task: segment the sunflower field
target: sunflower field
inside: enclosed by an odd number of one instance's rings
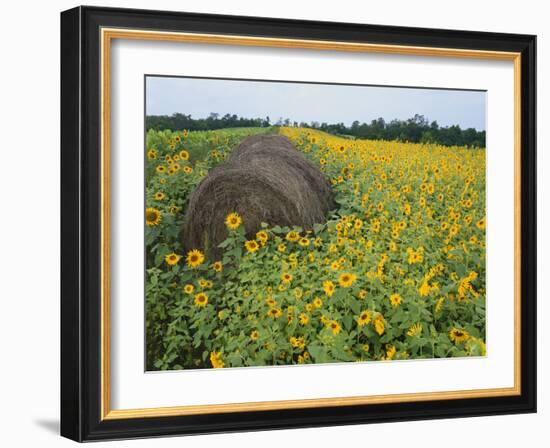
[[[305,128],[271,128],[228,129],[204,132],[148,131],[146,149],[146,340],[147,370],[187,369],[476,356],[485,356],[485,149],[446,146],[348,139]],[[221,245],[223,253],[219,260],[209,260],[198,248],[184,254],[181,243],[181,229],[189,195],[211,168],[223,163],[235,146],[245,137],[263,132],[280,133],[288,137],[331,181],[338,206],[324,223],[316,224],[312,230],[265,226],[251,240],[245,237],[246,224],[236,212],[225,217],[229,236]]]

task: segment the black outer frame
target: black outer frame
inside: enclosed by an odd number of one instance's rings
[[[525,35],[294,20],[90,7],[78,7],[61,13],[61,418],[61,435],[79,441],[290,428],[536,412],[536,50],[536,36]],[[521,395],[516,396],[317,408],[100,421],[100,308],[101,304],[100,199],[100,105],[101,95],[100,72],[100,27],[135,28],[153,30],[372,43],[500,51],[521,52],[521,279]]]

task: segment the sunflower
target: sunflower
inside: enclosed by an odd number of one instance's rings
[[[187,284],[183,287],[183,291],[187,294],[192,294],[194,290],[194,286],[191,284]]]
[[[363,290],[362,289],[359,293],[359,298],[360,300],[364,300],[365,299],[367,295],[367,291]]]
[[[359,316],[357,321],[358,325],[362,327],[363,326],[368,324],[371,320],[371,315],[370,311],[363,311]]]
[[[298,318],[299,320],[300,325],[302,325],[303,326],[308,324],[309,320],[309,319],[308,315],[304,313],[300,313]]]
[[[155,149],[151,149],[147,152],[147,156],[149,160],[153,160],[157,158],[157,151]]]
[[[194,268],[202,264],[205,258],[203,253],[199,250],[197,249],[193,249],[187,253],[186,260],[187,265],[192,268]]]
[[[342,273],[339,277],[339,284],[343,287],[347,288],[352,286],[357,277],[355,274],[346,273]]]
[[[323,282],[323,289],[327,296],[331,297],[333,295],[335,288],[335,286],[333,282],[329,280],[330,281],[327,281]]]
[[[266,304],[271,308],[272,308],[276,305],[276,301],[271,297],[270,297],[266,299]]]
[[[185,165],[183,169],[183,171],[187,174],[189,174],[193,172],[193,168],[188,165]]]
[[[269,308],[271,309],[267,312],[267,316],[271,317],[275,319],[279,318],[282,314],[282,310],[278,308]]]
[[[240,215],[235,212],[233,212],[226,216],[225,223],[228,228],[228,229],[233,230],[237,229],[241,224],[242,222]]]
[[[165,197],[164,193],[163,193],[159,191],[160,192],[155,193],[154,198],[155,200],[159,201],[165,198]]]
[[[257,251],[258,251],[259,247],[258,243],[254,240],[247,240],[245,243],[245,247],[249,253],[253,253]]]
[[[334,335],[338,334],[341,330],[341,327],[337,321],[333,320],[329,321],[326,324],[329,329],[331,329]]]
[[[476,224],[477,227],[481,230],[485,229],[486,225],[486,223],[485,218],[481,218]]]
[[[280,245],[279,243],[278,250],[280,252],[285,252],[286,250],[286,245],[282,243]]]
[[[421,334],[422,332],[422,326],[420,323],[416,323],[412,325],[411,326],[407,331],[407,335],[412,337],[413,336],[417,336]]]
[[[178,255],[174,253],[171,253],[165,256],[165,260],[168,265],[176,265],[179,261],[181,257]]]
[[[399,306],[402,302],[402,298],[399,294],[395,293],[396,294],[392,294],[389,298],[389,300],[392,306],[395,307]]]
[[[289,273],[283,273],[280,278],[283,283],[289,283],[292,281],[293,277],[293,275]]]
[[[461,343],[467,340],[470,336],[467,331],[462,329],[452,328],[449,333],[449,335],[450,339],[456,343]]]
[[[166,167],[163,165],[159,165],[156,167],[156,171],[161,174],[166,172]]]
[[[382,315],[378,315],[376,319],[373,322],[374,327],[376,332],[378,335],[382,335],[384,333],[385,329],[385,325],[384,318]]]
[[[310,240],[307,238],[303,237],[299,239],[298,244],[302,247],[308,247],[310,243]]]
[[[391,360],[394,356],[396,352],[396,349],[394,345],[392,344],[387,344],[386,347],[386,360]]]
[[[178,211],[179,210],[177,206],[171,206],[169,210],[169,213],[173,215],[176,215]]]
[[[259,332],[257,330],[253,330],[250,335],[250,337],[252,341],[256,341],[259,337]]]
[[[221,272],[222,270],[223,265],[222,264],[219,260],[212,265],[212,266],[216,273],[217,272]]]
[[[221,357],[221,353],[219,352],[211,352],[210,356],[210,360],[213,368],[224,368],[225,365]]]
[[[147,208],[145,214],[146,220],[146,224],[149,226],[156,226],[161,222],[162,218],[161,212],[157,209],[153,208]]]
[[[322,299],[318,298],[320,297],[315,297],[315,299],[313,301],[313,306],[316,308],[320,308],[322,305],[323,304]]]
[[[295,242],[300,238],[298,233],[295,231],[289,231],[286,236],[286,240],[293,242]]]
[[[204,307],[208,304],[208,296],[204,293],[202,292],[195,295],[194,302],[196,306],[205,308]]]
[[[181,152],[180,150],[179,156],[181,160],[185,160],[184,161],[189,159],[189,154],[186,150],[182,150]]]
[[[305,338],[303,337],[296,337],[292,336],[294,337],[290,337],[289,341],[292,347],[297,348],[303,349],[305,346]]]
[[[266,231],[260,231],[256,233],[256,239],[264,246],[268,239],[268,235]]]

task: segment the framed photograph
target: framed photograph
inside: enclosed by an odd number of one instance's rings
[[[61,434],[77,441],[536,412],[536,347],[535,36],[479,32],[87,7],[79,7],[61,13],[61,119],[62,223]]]

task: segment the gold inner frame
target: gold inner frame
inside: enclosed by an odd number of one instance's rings
[[[475,50],[327,41],[186,33],[146,31],[133,29],[101,28],[101,202],[101,341],[101,420],[153,417],[176,416],[249,411],[276,410],[389,403],[509,396],[521,394],[521,264],[521,132],[521,53]],[[110,385],[110,204],[110,51],[112,39],[120,39],[195,43],[219,45],[230,45],[374,53],[514,61],[514,262],[514,386],[506,388],[359,396],[328,398],[198,405],[129,409],[110,409],[111,390]]]

